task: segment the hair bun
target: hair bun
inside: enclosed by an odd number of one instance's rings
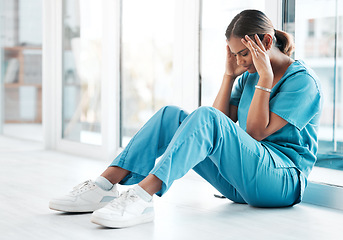
[[[283,31],[274,29],[275,33],[276,42],[275,44],[280,50],[280,51],[289,56],[291,56],[295,48],[294,42],[293,40],[293,36]]]

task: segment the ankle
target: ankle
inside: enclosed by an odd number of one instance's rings
[[[159,178],[152,174],[149,174],[146,178],[141,181],[138,185],[142,188],[148,193],[152,196],[154,194],[161,190],[162,185],[162,181]]]
[[[137,185],[133,187],[134,190],[138,196],[144,200],[144,201],[149,202],[151,201],[153,197],[141,187],[138,185]]]
[[[116,166],[110,166],[100,175],[105,178],[113,184],[117,184],[118,183],[126,177],[126,176],[131,172],[127,170]]]
[[[102,176],[100,176],[95,180],[95,184],[102,189],[106,191],[108,191],[112,189],[114,185],[115,184],[112,184],[109,180]]]

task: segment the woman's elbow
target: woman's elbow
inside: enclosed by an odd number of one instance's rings
[[[263,132],[261,131],[259,131],[259,129],[251,127],[247,127],[246,132],[253,138],[257,141],[260,141],[264,139],[265,138]]]

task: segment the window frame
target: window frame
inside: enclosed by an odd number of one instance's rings
[[[44,33],[43,40],[43,107],[43,135],[45,148],[66,152],[82,156],[94,158],[102,160],[111,160],[116,153],[119,140],[116,133],[119,125],[119,106],[118,102],[119,88],[119,49],[120,5],[120,1],[107,1],[103,0],[103,26],[104,30],[113,29],[112,31],[103,31],[103,39],[102,43],[103,47],[103,69],[101,83],[101,127],[102,145],[98,146],[71,141],[62,138],[62,86],[62,65],[63,9],[62,1],[43,1],[43,29]]]

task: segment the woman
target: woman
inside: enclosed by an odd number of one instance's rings
[[[284,32],[275,30],[271,22],[262,12],[255,10],[245,10],[236,16],[226,30],[227,46],[226,68],[221,87],[212,107],[200,107],[190,115],[176,107],[170,106],[164,107],[153,116],[132,139],[124,150],[95,182],[89,180],[78,186],[68,195],[50,202],[50,208],[61,211],[82,212],[95,211],[92,215],[92,222],[109,227],[125,227],[151,221],[154,217],[152,198],[153,194],[161,196],[166,192],[174,181],[193,169],[226,197],[236,203],[245,203],[259,207],[276,207],[291,206],[300,202],[306,185],[306,180],[316,160],[317,146],[317,131],[322,105],[321,91],[317,76],[301,61],[294,61],[290,56],[294,48],[290,36]],[[116,184],[138,184],[119,196]],[[160,155],[161,159],[155,166],[155,161]]]

